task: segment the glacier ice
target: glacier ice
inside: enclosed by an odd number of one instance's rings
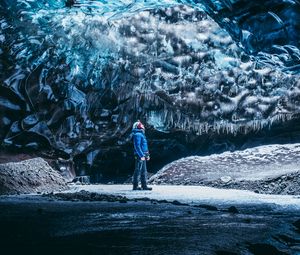
[[[266,3],[262,18],[267,25],[260,27],[254,18],[257,13],[249,16],[247,10],[253,11],[260,1],[250,1],[243,8],[238,1],[141,1],[75,1],[74,5],[65,7],[65,1],[39,1],[25,0],[13,1],[3,0],[0,4],[0,73],[1,141],[21,147],[37,139],[32,133],[36,131],[38,135],[44,137],[43,144],[48,142],[52,148],[61,149],[75,157],[79,153],[91,153],[95,148],[110,144],[125,144],[128,140],[132,122],[138,118],[144,119],[148,126],[160,131],[169,133],[180,131],[201,135],[213,132],[219,134],[245,134],[288,121],[299,117],[300,89],[298,66],[300,57],[294,28],[296,24],[289,19],[288,12],[298,21],[298,3],[292,0],[289,6],[285,2],[280,10],[279,2],[274,0],[274,6]],[[290,37],[282,39],[282,22],[288,31]],[[37,119],[36,127],[31,125],[31,116]],[[46,132],[40,132],[40,127],[45,127]],[[30,123],[30,129],[21,123]],[[273,35],[277,30],[279,38]],[[30,135],[23,140],[23,134]]]

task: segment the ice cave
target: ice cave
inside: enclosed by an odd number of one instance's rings
[[[202,254],[233,255],[300,254],[300,2],[296,0],[89,0],[0,0],[0,244],[7,252],[0,254],[35,254]],[[153,190],[135,191],[130,187],[135,166],[135,145],[133,126],[137,120],[144,124],[151,160],[147,161],[148,181]]]

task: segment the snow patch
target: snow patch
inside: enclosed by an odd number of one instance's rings
[[[229,151],[219,154],[214,154],[207,156],[193,156],[180,159],[167,165],[150,178],[153,180],[157,180],[164,175],[168,175],[173,172],[174,176],[179,172],[184,173],[192,179],[194,174],[203,180],[214,180],[219,179],[223,176],[229,176],[236,180],[260,180],[278,176],[289,173],[300,171],[300,143],[295,144],[287,144],[283,145],[277,144],[260,146],[239,151],[229,152]]]
[[[151,199],[162,200],[167,200],[171,201],[175,200],[192,204],[197,204],[202,203],[222,205],[241,204],[273,204],[284,208],[287,207],[300,208],[300,197],[285,195],[270,195],[258,194],[249,191],[235,190],[228,190],[199,186],[188,186],[160,185],[162,186],[153,185],[153,191],[132,191],[132,185],[89,185],[88,186],[76,187],[72,188],[71,192],[77,192],[82,190],[104,194],[119,195],[124,196],[131,199],[136,198],[142,198],[146,197]]]

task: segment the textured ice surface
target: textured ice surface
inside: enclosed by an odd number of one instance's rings
[[[36,113],[42,120],[45,115],[45,106],[50,104],[64,110],[73,112],[60,127],[68,130],[66,134],[69,138],[76,138],[82,129],[100,130],[103,124],[97,120],[102,109],[107,110],[114,107],[102,99],[108,97],[107,91],[112,91],[108,100],[112,105],[115,100],[121,105],[114,117],[109,112],[107,117],[125,126],[132,117],[127,115],[131,107],[135,115],[143,114],[151,125],[160,130],[178,129],[187,130],[195,130],[199,135],[211,129],[220,132],[233,133],[242,130],[246,133],[250,130],[258,130],[275,122],[281,122],[289,119],[299,111],[299,99],[300,91],[297,77],[283,72],[277,67],[259,64],[258,60],[245,54],[237,42],[211,18],[202,11],[183,6],[157,9],[160,5],[155,1],[138,1],[128,6],[123,1],[106,4],[101,2],[79,1],[75,8],[62,8],[63,1],[50,5],[25,0],[19,2],[7,12],[3,13],[1,32],[8,50],[3,56],[7,62],[1,75],[1,81],[23,99],[27,104],[28,114]],[[111,19],[105,16],[115,8],[126,11],[132,15]],[[54,109],[46,120],[49,127],[55,126],[61,121]],[[13,22],[9,19],[19,14],[23,23]],[[8,107],[12,104],[5,97],[0,102]],[[156,10],[144,10],[156,6]],[[50,130],[55,137],[56,130]],[[162,4],[168,6],[168,1]]]
[[[0,4],[0,127],[0,137],[3,144],[25,149],[53,148],[68,157],[77,158],[85,165],[92,165],[95,158],[107,163],[104,167],[95,167],[98,171],[107,170],[116,159],[115,154],[123,162],[127,161],[132,123],[139,117],[159,131],[174,133],[181,131],[187,135],[212,135],[217,136],[250,133],[275,124],[284,124],[288,120],[299,117],[300,101],[300,85],[296,67],[299,60],[297,33],[293,30],[297,25],[299,4],[294,1],[280,3],[274,0],[265,2],[261,10],[259,1],[238,2],[220,1],[203,1],[200,7],[198,1],[179,1],[190,5],[169,7],[176,1],[76,1],[66,7],[64,1],[3,0]],[[274,46],[276,52],[266,51]],[[118,167],[122,168],[123,163],[118,163]]]

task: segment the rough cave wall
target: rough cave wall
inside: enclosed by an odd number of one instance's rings
[[[274,18],[268,21],[271,33],[266,29],[261,32],[249,14],[256,10],[254,5],[242,5],[240,1],[231,6],[219,9],[218,15],[212,16],[227,32],[223,29],[203,11],[184,6],[179,6],[139,12],[129,17],[111,20],[84,12],[80,7],[64,8],[58,13],[55,4],[45,12],[37,3],[24,1],[13,6],[6,0],[1,5],[1,28],[0,33],[1,53],[0,117],[2,148],[45,151],[49,154],[75,160],[77,174],[91,174],[97,182],[108,176],[126,176],[133,169],[132,148],[130,133],[132,124],[138,118],[146,123],[152,159],[149,165],[150,170],[155,171],[164,164],[183,156],[194,154],[205,154],[237,149],[262,143],[299,141],[299,105],[300,85],[297,74],[298,48],[287,43],[295,44],[295,35],[283,42],[281,30],[275,30]],[[261,38],[278,38],[250,45],[244,37],[246,31],[255,35]],[[279,6],[280,14],[285,15],[291,6]],[[217,8],[207,3],[207,11]],[[297,17],[298,9],[293,9],[293,14]],[[257,11],[257,15],[263,16],[262,11]],[[234,30],[233,22],[240,30]],[[264,13],[270,6],[265,4]],[[281,50],[275,54],[271,49]],[[295,29],[290,23],[289,29]],[[267,32],[271,37],[264,37]]]

